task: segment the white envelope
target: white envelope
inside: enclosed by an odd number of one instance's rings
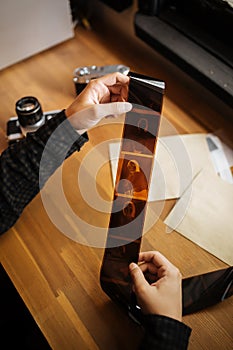
[[[224,262],[233,266],[233,186],[219,177],[214,171],[213,166],[207,166],[197,175],[192,184],[178,201],[173,209],[167,217],[164,223],[171,229],[175,230]]]

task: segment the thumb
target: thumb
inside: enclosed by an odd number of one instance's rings
[[[132,262],[129,266],[129,270],[135,289],[137,290],[141,285],[146,284],[148,283],[145,278],[143,273],[137,264],[133,263]]]
[[[95,106],[96,110],[96,114],[99,120],[100,119],[112,115],[117,115],[129,112],[132,108],[132,104],[128,102],[110,102],[112,103],[99,104]]]
[[[69,116],[69,120],[73,127],[79,131],[85,129],[87,130],[93,127],[103,118],[112,115],[116,115],[128,112],[133,108],[132,104],[128,102],[111,102],[113,103],[99,104],[95,104],[88,107]]]

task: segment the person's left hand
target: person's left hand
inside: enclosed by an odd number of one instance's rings
[[[77,130],[88,130],[94,126],[103,118],[110,115],[117,115],[125,113],[131,110],[132,106],[130,103],[126,102],[128,97],[129,77],[118,72],[116,73],[108,74],[100,78],[91,80],[85,88],[76,98],[72,104],[66,109],[65,113],[73,127]]]
[[[155,314],[170,317],[180,321],[182,320],[182,277],[179,269],[175,266],[164,256],[160,252],[154,251],[150,251],[148,252],[143,252],[139,254],[139,259],[140,267],[134,263],[130,263],[129,270],[133,284],[133,289],[136,295],[139,304],[144,314]]]

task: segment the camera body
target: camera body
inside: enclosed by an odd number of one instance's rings
[[[44,113],[39,102],[35,97],[31,96],[27,96],[20,99],[16,102],[16,111],[17,115],[10,118],[7,122],[6,128],[6,132],[8,144],[12,144],[21,140],[25,137],[28,132],[35,132],[36,130],[59,112],[59,110],[55,110],[48,112]]]
[[[16,112],[16,116],[10,118],[7,122],[6,132],[7,136],[8,144],[11,144],[17,142],[25,137],[28,132],[34,132],[41,126],[60,111],[56,110],[44,113],[38,99],[32,96],[26,96],[19,99],[16,103],[15,108]],[[98,78],[110,73],[119,72],[123,74],[128,75],[130,68],[121,64],[116,64],[118,65],[113,65],[95,66],[96,65],[79,67],[74,70],[73,76],[73,80],[75,87],[77,96],[86,86],[92,79]]]
[[[129,67],[120,64],[116,65],[94,66],[96,65],[79,67],[74,70],[73,77],[73,81],[75,86],[76,94],[78,95],[86,86],[92,79],[98,78],[105,75],[110,73],[119,72],[126,75],[129,73],[130,69]]]

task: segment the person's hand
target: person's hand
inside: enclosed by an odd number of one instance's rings
[[[73,127],[77,130],[86,130],[91,128],[97,124],[101,119],[109,115],[114,116],[128,112],[132,109],[132,105],[127,101],[128,95],[129,77],[118,72],[116,73],[108,74],[100,78],[91,80],[85,88],[76,98],[72,104],[66,109],[65,113]]]
[[[139,265],[132,263],[129,265],[129,269],[133,284],[133,289],[136,295],[138,303],[144,314],[154,314],[166,316],[181,321],[182,317],[182,288],[181,284],[182,280],[181,274],[177,268],[159,252],[151,251],[149,252],[139,253]]]

